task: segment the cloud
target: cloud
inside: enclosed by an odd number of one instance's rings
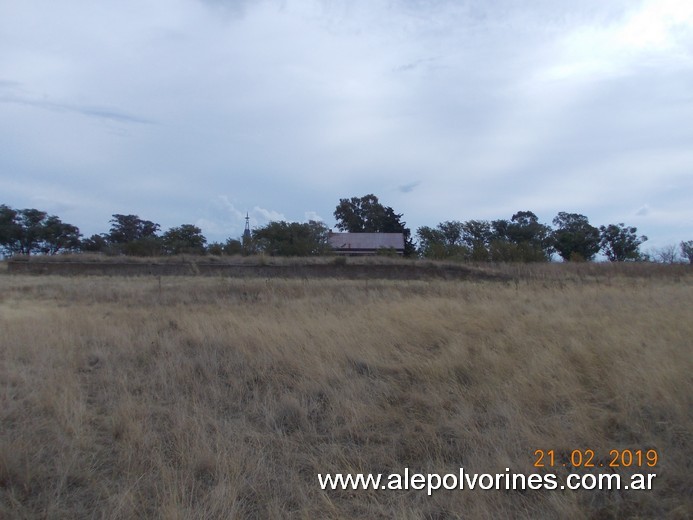
[[[245,14],[246,10],[252,2],[252,0],[197,0],[209,7],[237,15],[241,15]]]
[[[255,206],[246,212],[240,211],[227,195],[219,195],[217,198],[217,202],[231,218],[235,223],[244,223],[247,214],[250,218],[251,224],[256,225],[260,223],[266,223],[270,221],[287,220],[283,213],[277,211]]]
[[[251,223],[254,225],[265,224],[271,221],[285,221],[287,220],[283,213],[274,210],[270,210],[256,206],[255,206],[252,211]]]
[[[650,212],[650,207],[646,204],[636,211],[635,215],[640,216],[647,216]]]
[[[46,100],[41,100],[11,96],[0,96],[0,103],[8,103],[21,105],[53,111],[77,113],[88,117],[122,123],[145,124],[154,124],[151,120],[130,114],[116,108],[73,104],[65,102],[58,102]]]
[[[211,240],[241,236],[247,210],[255,227],[276,219],[293,220],[331,214],[338,199],[370,193],[394,198],[390,203],[412,229],[451,219],[508,218],[517,210],[530,209],[548,221],[559,211],[583,212],[596,224],[636,219],[648,236],[693,237],[690,203],[693,130],[692,63],[693,21],[688,3],[671,0],[600,0],[535,2],[530,6],[507,0],[482,3],[451,0],[262,0],[192,0],[141,2],[60,3],[39,0],[32,2],[0,2],[3,43],[0,54],[0,183],[6,203],[18,208],[32,205],[31,194],[70,200],[69,222],[84,227],[107,221],[110,213],[147,210],[147,218],[165,223],[199,222]],[[646,199],[653,209],[646,215],[632,214]]]
[[[15,89],[21,86],[21,83],[20,83],[16,81],[0,79],[0,88]]]
[[[306,211],[304,214],[304,221],[310,221],[323,222],[324,220],[319,214],[314,211]]]
[[[415,181],[402,185],[398,186],[398,190],[403,193],[409,193],[413,191],[416,187],[420,185],[420,181]]]
[[[240,222],[244,219],[246,215],[240,211],[235,206],[226,195],[218,195],[218,201],[221,205],[235,221]]]
[[[435,62],[438,58],[433,57],[431,58],[424,58],[412,61],[396,67],[392,70],[395,72],[403,72],[412,71],[425,65],[431,64]]]

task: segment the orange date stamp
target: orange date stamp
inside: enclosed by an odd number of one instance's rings
[[[538,449],[534,451],[534,467],[541,468],[565,467],[580,468],[593,468],[606,467],[610,468],[631,467],[655,467],[660,459],[656,449],[615,449],[609,450],[608,455],[599,457],[593,449],[576,449],[569,451],[562,450],[558,452],[552,449],[545,450]]]

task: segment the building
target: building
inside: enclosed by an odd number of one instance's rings
[[[245,219],[245,227],[240,242],[241,247],[239,252],[244,255],[251,254],[254,252],[252,234],[250,229],[249,216],[247,212]]]
[[[395,250],[396,254],[400,256],[404,254],[404,248],[405,242],[403,233],[334,233],[330,232],[328,239],[329,243],[335,253],[339,255],[353,256],[374,255],[378,253],[378,250]]]

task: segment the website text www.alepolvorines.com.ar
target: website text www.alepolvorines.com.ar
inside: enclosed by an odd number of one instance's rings
[[[653,482],[657,475],[653,473],[636,473],[627,477],[614,473],[570,473],[564,478],[552,473],[534,473],[530,474],[514,473],[507,467],[504,473],[469,473],[460,467],[458,473],[413,473],[406,467],[403,472],[386,474],[376,473],[318,474],[318,482],[322,490],[425,490],[429,496],[436,490],[552,490],[559,489],[580,490],[648,490],[652,488]]]

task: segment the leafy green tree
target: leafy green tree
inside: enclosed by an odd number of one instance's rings
[[[392,208],[382,205],[377,197],[371,193],[362,197],[353,197],[349,199],[341,199],[334,213],[337,228],[342,231],[354,233],[366,232],[399,233],[404,234],[405,246],[404,255],[409,256],[415,252],[415,248],[411,238],[411,231],[401,219],[403,214],[396,214]]]
[[[572,213],[561,212],[553,219],[553,223],[556,228],[553,232],[554,246],[560,256],[566,261],[584,260],[588,261],[592,260],[599,251],[600,247],[600,233],[599,229],[589,224],[588,218],[584,215]]]
[[[682,241],[680,245],[683,257],[687,259],[693,265],[693,239],[688,241]]]
[[[17,248],[16,253],[29,255],[32,253],[36,253],[40,252],[40,245],[44,229],[43,225],[47,215],[45,212],[34,209],[22,209],[17,212],[16,222],[19,227],[19,240],[16,245]]]
[[[243,245],[241,240],[229,238],[225,243],[217,242],[210,243],[207,247],[207,253],[211,255],[221,256],[224,255],[239,255],[243,254]]]
[[[150,221],[141,219],[136,215],[130,215],[114,214],[110,221],[111,225],[110,232],[108,236],[110,242],[114,244],[125,244],[146,238],[156,237],[160,228],[159,224],[154,223]]]
[[[201,229],[196,226],[189,224],[185,224],[178,227],[174,227],[165,232],[161,238],[164,253],[173,255],[180,254],[205,254],[205,249],[206,239],[202,234]]]
[[[489,247],[491,260],[505,262],[534,262],[549,261],[554,250],[550,227],[539,222],[537,217],[532,211],[522,211],[514,214],[510,221],[504,220],[496,220],[491,223],[491,237]]]
[[[492,227],[490,222],[482,220],[469,220],[461,224],[462,237],[461,235],[462,242],[466,245],[469,250],[469,259],[475,261],[485,261],[489,260],[490,249],[490,245],[493,235]]]
[[[435,259],[453,259],[464,260],[468,255],[468,251],[463,242],[462,235],[463,223],[456,221],[447,221],[438,224],[436,228],[425,226],[418,228],[417,233],[419,248],[419,254],[424,257]]]
[[[418,252],[420,256],[432,259],[445,259],[450,257],[450,250],[443,232],[437,228],[432,228],[428,226],[422,226],[417,229]]]
[[[114,249],[126,255],[141,256],[154,256],[162,253],[162,245],[157,233],[160,228],[159,224],[154,223],[150,221],[141,219],[136,215],[130,215],[114,214],[110,221],[111,227],[108,237],[109,243],[115,246]]]
[[[329,230],[323,223],[314,221],[306,223],[274,221],[252,232],[253,241],[257,244],[259,250],[272,256],[312,256],[324,254],[330,251],[328,240]]]
[[[600,226],[600,242],[601,248],[606,257],[612,262],[619,261],[637,261],[643,259],[639,249],[640,245],[648,239],[645,235],[637,237],[637,227],[627,227],[622,223],[605,226]]]
[[[80,247],[81,251],[85,252],[89,252],[112,253],[108,234],[94,234],[87,238],[82,239]]]
[[[2,204],[0,207],[0,246],[5,254],[10,255],[17,252],[17,247],[18,247],[21,235],[21,228],[17,220],[17,216],[18,212],[6,205]]]
[[[531,245],[536,249],[541,250],[548,260],[553,250],[553,243],[551,237],[551,230],[549,226],[539,223],[538,218],[532,211],[520,211],[513,215],[507,230],[508,236],[512,242],[517,244],[526,243]]]
[[[55,254],[61,251],[72,250],[78,250],[80,243],[80,233],[77,227],[64,223],[57,216],[50,216],[45,212],[35,209],[29,209],[15,210],[5,205],[0,205],[0,246],[7,255],[20,254],[29,255],[33,253]]]
[[[224,244],[220,242],[212,242],[207,245],[206,250],[207,254],[215,256],[222,256],[224,253]]]
[[[224,245],[224,253],[228,255],[240,255],[244,254],[245,249],[251,247],[252,239],[246,239],[245,248],[242,241],[237,239],[233,239],[229,238]]]
[[[43,229],[41,239],[41,252],[53,255],[61,251],[79,251],[81,243],[80,239],[81,235],[77,227],[63,222],[57,216],[48,216],[43,223]]]

